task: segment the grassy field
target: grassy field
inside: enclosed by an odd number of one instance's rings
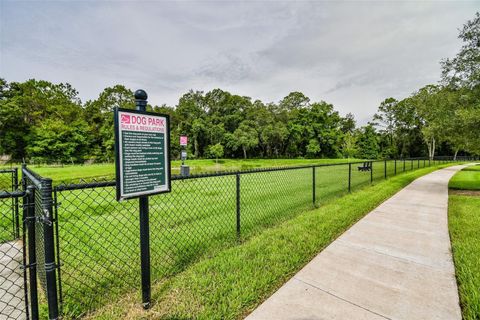
[[[154,282],[161,282],[167,277],[178,273],[190,265],[223,249],[237,245],[267,228],[283,222],[314,207],[313,199],[313,168],[242,174],[240,177],[240,239],[236,231],[236,175],[172,181],[172,193],[150,197],[150,215],[152,278]],[[59,234],[63,303],[65,313],[74,317],[99,307],[124,293],[131,288],[139,288],[138,201],[116,202],[114,186],[68,191],[58,191],[58,208]],[[348,164],[315,168],[315,206],[320,205],[332,198],[346,194],[348,190]],[[371,179],[377,182],[384,179],[385,173],[392,177],[395,171],[394,161],[388,161],[386,170],[384,161],[373,163],[373,172],[361,172],[352,164],[351,189],[355,190],[370,184]],[[406,170],[416,169],[425,163],[414,161],[404,166]],[[403,163],[397,161],[397,173],[403,172]]]
[[[453,189],[466,190],[480,190],[480,165],[471,166],[466,168],[458,173],[450,180],[449,184],[449,188]]]
[[[343,163],[347,162],[362,161],[355,159],[244,159],[219,159],[217,164],[216,160],[208,159],[203,159],[201,160],[187,160],[186,165],[190,166],[191,173],[200,173],[226,171],[234,171],[254,169],[269,167],[297,166],[330,163]],[[29,165],[30,168],[41,175],[52,179],[58,183],[62,181],[68,181],[82,179],[113,179],[115,175],[114,169],[114,164],[93,164],[89,165],[69,165],[59,166],[37,165]],[[172,161],[172,174],[180,174],[181,161]],[[0,168],[11,168],[10,164],[9,166],[0,166]],[[21,165],[13,165],[19,167]]]
[[[350,226],[379,204],[418,177],[436,169],[426,168],[397,176],[368,188],[364,188],[340,198],[325,200],[320,208],[308,211],[252,237],[240,245],[218,251],[215,255],[211,254],[174,276],[156,283],[153,288],[154,305],[150,311],[143,311],[139,305],[140,298],[137,290],[125,295],[119,300],[104,307],[88,317],[98,319],[137,319],[141,318],[168,319],[238,319],[244,317],[331,242]]]
[[[236,175],[179,180],[173,180],[171,193],[150,197],[150,213],[152,280],[159,284],[168,277],[179,273],[189,266],[222,250],[239,244],[262,232],[266,228],[277,225],[330,200],[348,193],[349,164],[338,164],[334,166],[319,167],[315,168],[315,205],[313,201],[313,168],[241,174],[240,179],[240,236],[237,235],[236,214]],[[57,202],[59,249],[63,304],[63,311],[67,317],[76,317],[100,307],[119,297],[132,288],[138,288],[140,283],[138,221],[138,200],[119,202],[115,200],[115,187],[98,187],[79,190],[56,190]],[[352,164],[350,188],[356,190],[370,184],[371,179],[376,182],[399,173],[428,165],[428,161],[386,162],[373,162],[373,172],[361,172]],[[109,166],[96,165],[62,168],[33,168],[37,172],[54,179],[54,185],[58,185],[58,180],[76,180],[80,178],[88,180],[103,176]],[[279,162],[253,160],[252,166],[283,165],[304,165],[319,160],[307,160]],[[1,226],[5,232],[11,226],[11,221],[3,220]]]
[[[469,320],[480,319],[480,209],[480,193],[476,195],[473,192],[472,195],[463,195],[451,194],[449,197],[449,227],[451,239],[457,279],[462,309],[463,318]],[[475,190],[480,190],[480,166],[475,166],[463,170],[455,175],[450,182],[450,187],[455,187],[456,189]]]

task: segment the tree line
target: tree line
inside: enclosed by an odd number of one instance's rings
[[[454,58],[441,61],[442,77],[440,83],[425,86],[403,100],[388,98],[381,103],[371,122],[358,128],[352,114],[340,115],[333,105],[323,101],[312,101],[301,92],[292,92],[276,103],[267,103],[217,89],[205,92],[191,90],[180,97],[176,106],[148,105],[146,110],[171,115],[172,156],[179,157],[180,147],[178,141],[180,135],[187,135],[190,141],[188,148],[190,158],[246,158],[251,157],[274,158],[329,158],[352,157],[373,159],[443,155],[462,153],[480,154],[480,17],[478,12],[473,19],[465,24],[459,36],[465,42],[460,51]],[[0,154],[9,155],[13,161],[56,163],[112,162],[114,156],[113,107],[135,109],[133,91],[121,84],[104,89],[96,99],[82,102],[77,91],[68,83],[55,84],[47,81],[33,79],[23,82],[9,82],[0,78]]]

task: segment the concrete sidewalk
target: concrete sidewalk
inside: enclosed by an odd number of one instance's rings
[[[448,199],[448,182],[455,172],[465,166],[456,166],[433,172],[416,180],[367,215],[331,244],[252,313],[247,318],[248,320],[267,319],[403,319],[407,320],[420,319],[461,319],[461,314],[452,259],[447,219]]]

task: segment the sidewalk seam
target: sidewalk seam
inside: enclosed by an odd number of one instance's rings
[[[328,291],[321,288],[317,286],[302,280],[296,277],[293,277],[295,280],[303,283],[309,286],[321,291],[338,299],[348,303],[364,310],[371,313],[379,316],[385,319],[389,320],[393,320],[393,319],[371,310],[348,300]]]

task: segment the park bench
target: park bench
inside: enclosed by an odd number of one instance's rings
[[[364,162],[363,165],[358,167],[358,171],[371,171],[372,166],[372,162]]]

